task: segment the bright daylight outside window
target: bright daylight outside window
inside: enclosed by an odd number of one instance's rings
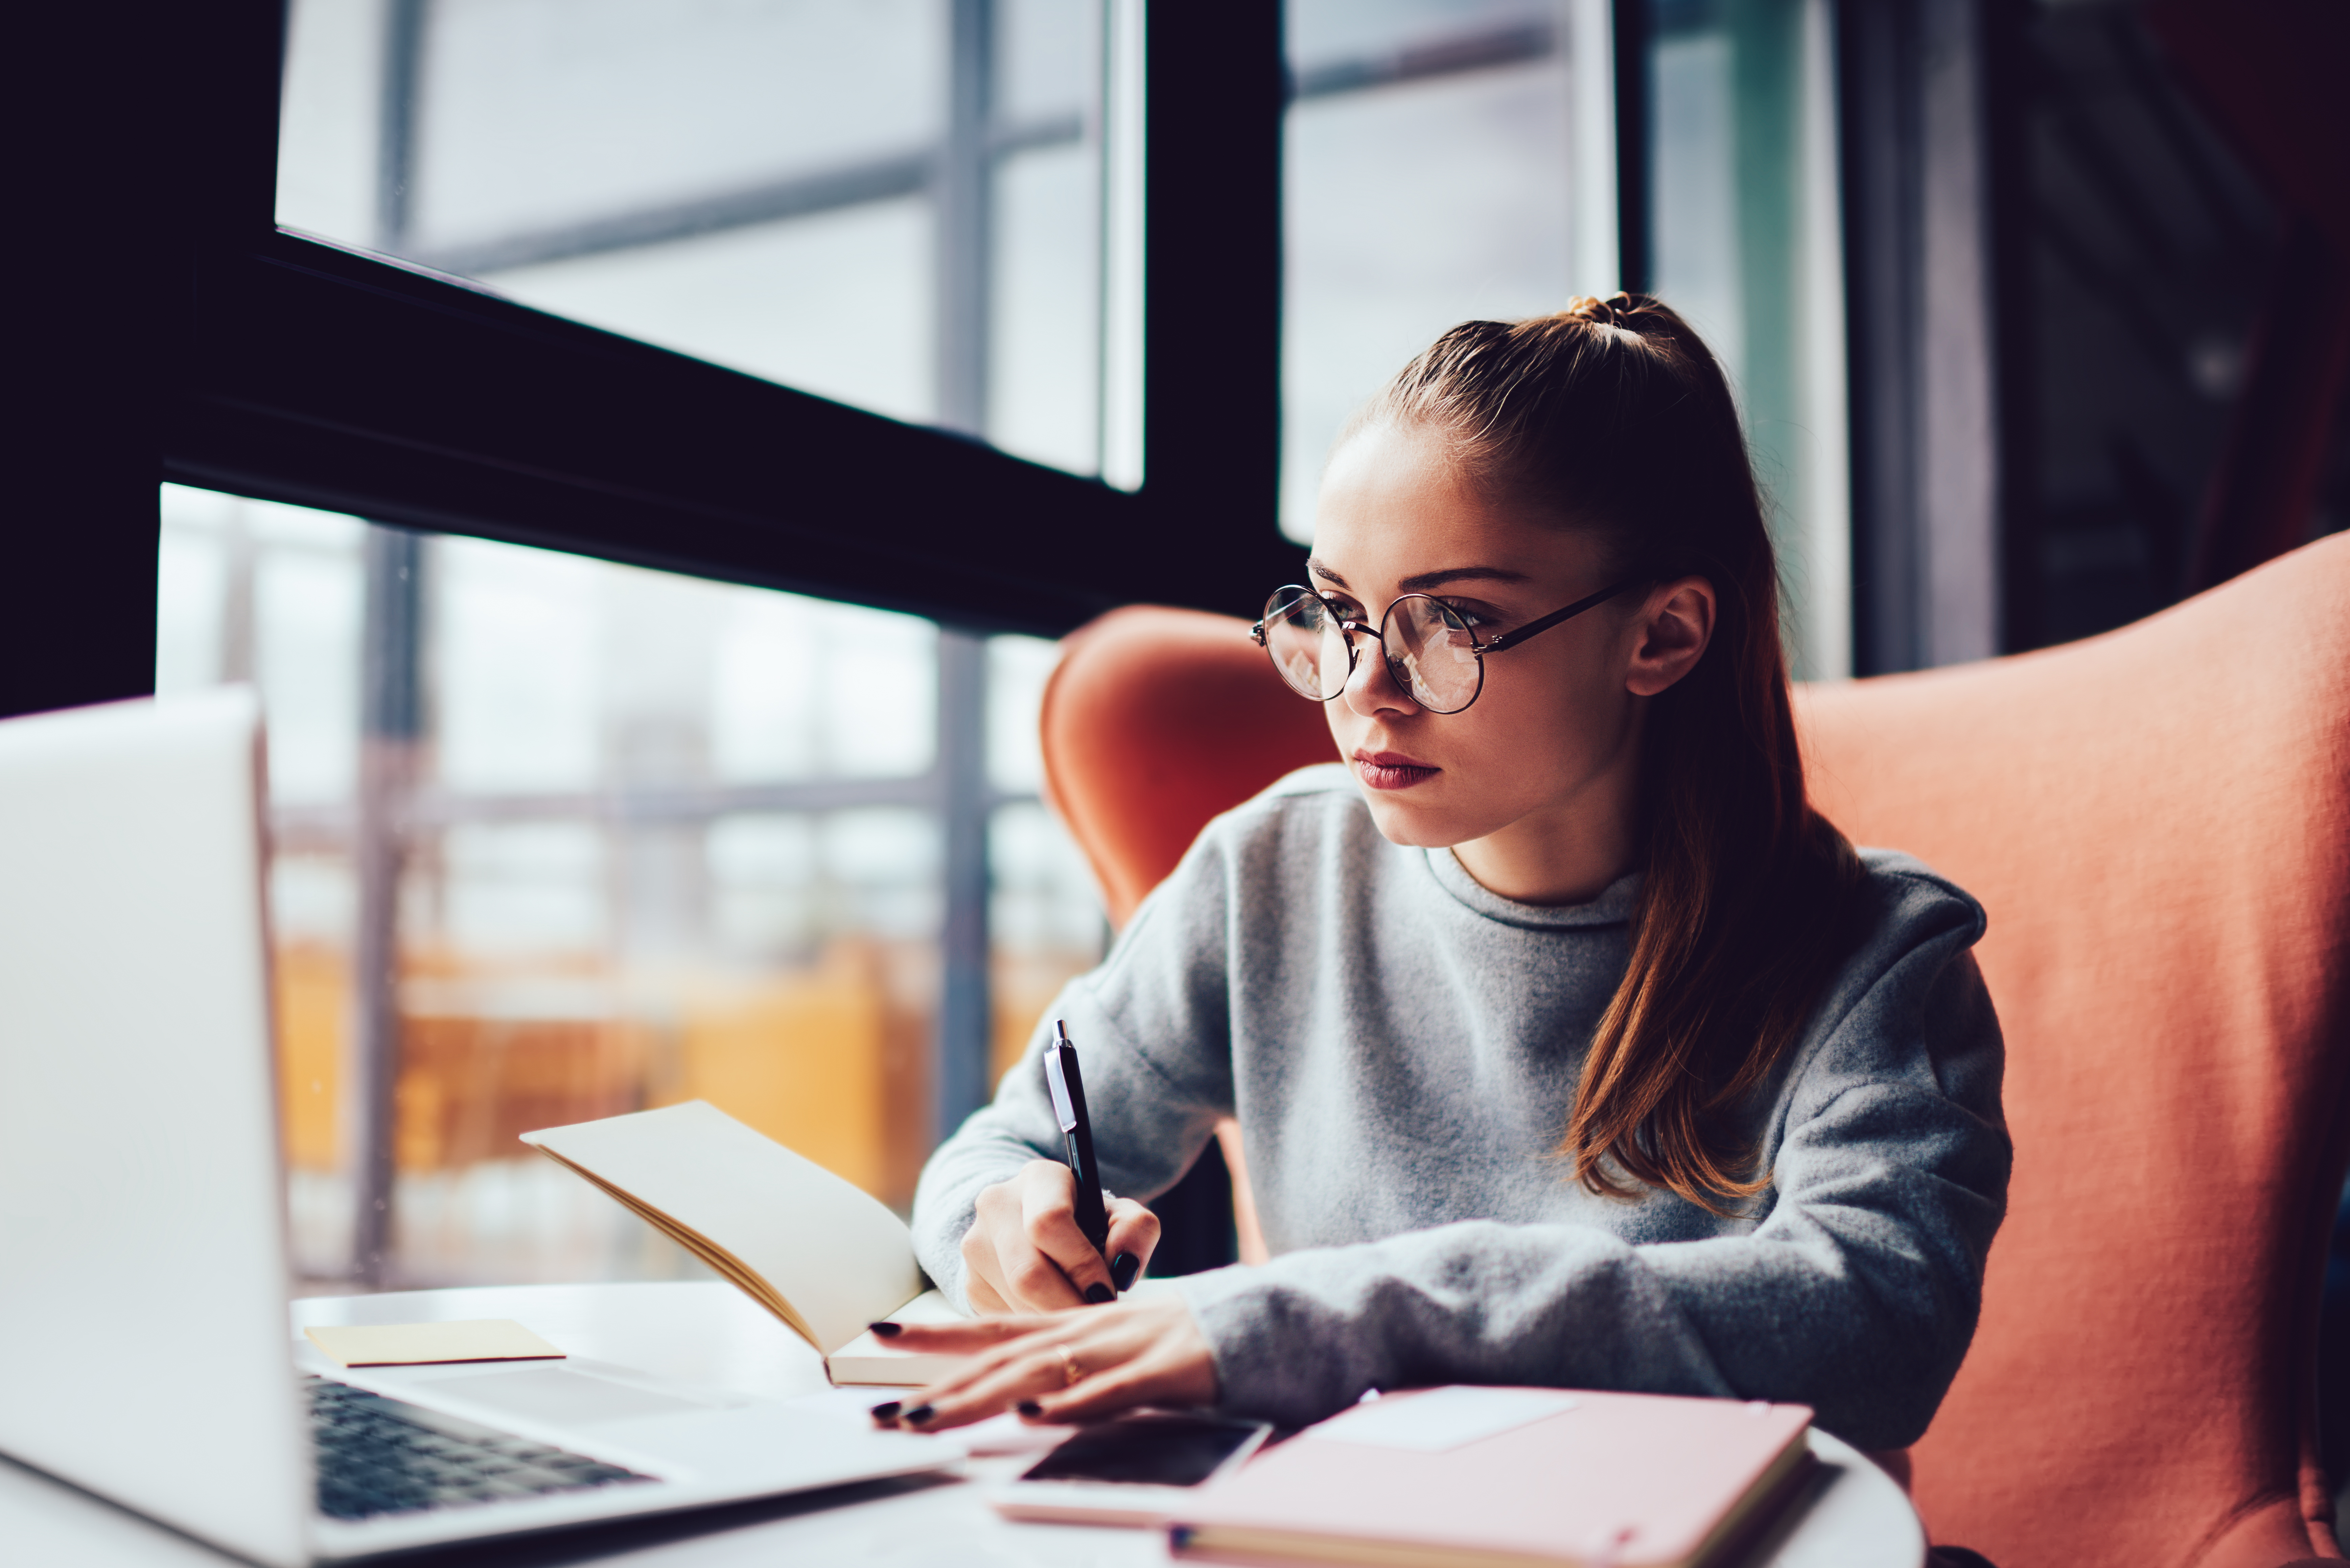
[[[1283,530],[1306,541],[1322,464],[1344,419],[1440,331],[1466,318],[1510,318],[1559,308],[1572,294],[1613,286],[1614,273],[1592,282],[1575,276],[1572,27],[1576,16],[1606,8],[1530,0],[1293,0],[1285,11],[1294,94],[1285,130]]]
[[[1685,315],[1715,349],[1739,396],[1780,556],[1795,674],[1807,679],[1835,679],[1852,673],[1845,313],[1829,0],[1648,0],[1651,288]]]
[[[1618,286],[1612,8],[1605,0],[1291,0],[1286,14],[1294,99],[1286,121],[1283,529],[1308,540],[1320,468],[1345,417],[1440,331],[1464,319],[1533,316]],[[1836,677],[1851,670],[1839,223],[1827,0],[1647,0],[1648,287],[1690,318],[1721,357],[1742,402],[1781,549],[1796,670],[1804,677]]]
[[[1007,451],[1087,474],[1099,471],[1100,81],[1103,47],[1099,0],[294,0],[281,137],[278,219],[286,227],[468,276],[529,305],[888,415],[982,433]]]
[[[1060,982],[1098,959],[1105,927],[1087,872],[1036,797],[1035,705],[1055,650],[1027,639],[972,639],[911,618],[167,487],[159,685],[257,680],[269,712],[286,1116],[299,1258],[306,1273],[411,1282],[665,1275],[691,1265],[572,1177],[519,1153],[519,1130],[702,1096],[901,1206],[935,1135],[938,1052],[988,1053],[1000,1072]],[[944,424],[1080,473],[1099,470],[1100,8],[1087,0],[879,0],[847,6],[806,0],[296,0],[290,12],[277,213],[285,226],[463,275],[529,305],[899,419]],[[381,1222],[352,1148],[381,1112],[354,1064],[389,1057],[395,1178]],[[942,957],[949,928],[993,933],[975,977]]]
[[[411,1282],[621,1277],[683,1272],[685,1258],[568,1174],[516,1146],[520,1130],[702,1096],[897,1204],[906,1203],[931,1136],[928,1072],[939,1000],[943,777],[938,763],[938,632],[920,619],[464,538],[418,539],[334,515],[173,486],[163,491],[158,689],[254,680],[267,706],[284,1104],[299,1262],[312,1275],[342,1274],[350,1249],[349,1061],[370,992],[357,966],[370,898],[383,901],[396,931],[390,995],[399,1043],[394,1278]],[[1036,703],[1055,650],[1035,639],[997,638],[986,646],[985,799],[993,873],[994,1058],[1002,1070],[1059,983],[1098,959],[1104,922],[1087,870],[1037,801]],[[394,810],[370,809],[363,765],[366,680],[390,657],[421,672],[413,767]],[[368,580],[387,556],[408,563],[414,613],[386,616]],[[373,887],[369,864],[395,867],[391,888]]]

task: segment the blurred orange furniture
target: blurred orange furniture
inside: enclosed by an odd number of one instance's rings
[[[2006,1107],[2018,1150],[2009,1218],[1991,1253],[1982,1319],[1970,1357],[1913,1460],[1915,1493],[1935,1539],[1970,1545],[2004,1568],[2095,1563],[2269,1565],[2335,1553],[2314,1440],[2314,1334],[2324,1248],[2350,1140],[2350,535],[2317,542],[2148,620],[2082,643],[1972,666],[1811,689],[1798,694],[1815,799],[1857,842],[1909,850],[1974,892],[1991,914],[1979,955],[2007,1034]],[[1187,611],[1129,607],[1074,634],[1043,711],[1049,790],[1123,921],[1208,819],[1295,767],[1333,757],[1320,712],[1285,691],[1237,620]]]

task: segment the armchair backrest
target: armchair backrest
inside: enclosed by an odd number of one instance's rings
[[[1138,605],[1110,611],[1067,638],[1043,701],[1041,735],[1048,798],[1089,860],[1103,889],[1110,921],[1121,928],[1145,895],[1170,873],[1208,821],[1299,767],[1338,759],[1323,711],[1286,688],[1239,619],[1195,611]]]
[[[1979,956],[2007,1039],[2005,1104],[2017,1153],[2009,1218],[1992,1249],[1981,1328],[1955,1386],[1913,1458],[1915,1494],[1937,1539],[1965,1542],[2007,1568],[2088,1562],[2263,1563],[2332,1552],[2327,1490],[2314,1451],[2314,1335],[2324,1244],[2343,1177],[2350,1010],[2350,536],[2317,543],[2149,619],[2087,641],[1976,666],[1808,690],[1799,706],[1814,799],[1857,842],[1908,849],[1976,894],[1990,914]]]

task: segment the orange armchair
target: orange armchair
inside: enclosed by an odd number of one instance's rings
[[[2335,1552],[2314,1436],[2314,1343],[2324,1248],[2350,1143],[2350,536],[2324,540],[2140,624],[2075,645],[1950,670],[1807,689],[1797,699],[1816,801],[1857,842],[1911,851],[1974,892],[1991,915],[1979,956],[2007,1033],[2006,1106],[2017,1150],[2009,1218],[1991,1251],[1979,1334],[1937,1421],[1911,1454],[1915,1494],[1935,1539],[1968,1543],[2006,1568],[2097,1563],[2272,1566]],[[1073,636],[1046,694],[1042,727],[1049,790],[1122,923],[1210,818],[1295,767],[1334,757],[1320,712],[1286,691],[1235,619],[1141,607],[1112,612]],[[1228,1137],[1246,1255],[1255,1252],[1240,1148]]]

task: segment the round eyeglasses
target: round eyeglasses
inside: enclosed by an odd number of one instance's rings
[[[1464,617],[1442,602],[1422,592],[1401,596],[1388,605],[1376,633],[1389,673],[1418,706],[1432,713],[1450,714],[1465,711],[1481,693],[1486,656],[1515,646],[1613,597],[1633,586],[1628,579],[1481,644]],[[1356,635],[1374,632],[1368,624],[1346,618],[1324,595],[1307,586],[1288,585],[1274,590],[1251,633],[1290,687],[1306,699],[1326,702],[1340,694],[1355,670],[1357,655]]]

